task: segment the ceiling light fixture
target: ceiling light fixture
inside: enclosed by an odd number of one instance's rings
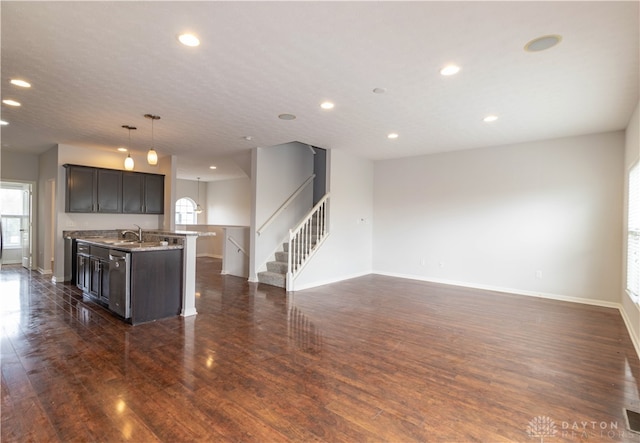
[[[203,212],[203,210],[200,204],[199,205],[200,197],[200,177],[197,177],[198,182],[197,196],[198,194],[198,203],[197,201],[196,206],[195,213],[198,214],[199,214]]]
[[[280,114],[278,117],[279,119],[284,120],[295,120],[296,118],[296,116],[292,114],[288,114],[284,113],[286,114]]]
[[[158,157],[157,153],[154,148],[154,131],[153,124],[154,120],[159,120],[160,116],[149,114],[145,114],[144,117],[151,120],[152,130],[152,146],[149,150],[147,154],[147,158],[148,164],[154,166],[158,164]]]
[[[25,88],[30,88],[31,86],[31,84],[24,80],[18,79],[11,79],[10,82],[13,85]]]
[[[218,169],[217,168],[217,166],[213,165],[212,165],[208,168],[212,170]]]
[[[323,102],[320,106],[322,109],[329,110],[334,108],[334,103],[326,101],[327,102]]]
[[[195,47],[199,46],[200,42],[198,38],[194,34],[188,33],[183,33],[178,36],[178,39],[183,45],[191,47]]]
[[[133,170],[134,168],[134,161],[131,157],[130,153],[129,153],[124,162],[124,168],[129,171]],[[131,130],[135,130],[138,128],[128,125],[122,125],[122,128],[124,128],[128,130],[129,138],[129,149],[131,146]]]
[[[494,115],[489,115],[485,117],[484,117],[483,121],[488,123],[492,122],[496,122],[494,121],[498,120],[498,116]]]
[[[387,138],[392,139],[396,139],[400,136],[396,133],[389,133],[387,136]]]
[[[536,38],[530,41],[524,46],[524,50],[528,52],[538,52],[546,50],[551,48],[555,46],[561,42],[563,36],[552,34],[554,35],[547,35]]]
[[[21,103],[11,99],[4,99],[6,100],[2,100],[2,103],[6,104],[6,105],[18,107],[21,106]]]
[[[444,76],[451,76],[456,74],[460,71],[460,67],[452,64],[453,65],[448,65],[443,68],[440,70],[440,74]]]
[[[9,123],[3,120],[0,120],[0,125],[8,125]]]
[[[129,150],[125,147],[119,147],[116,149],[120,152],[126,152]]]

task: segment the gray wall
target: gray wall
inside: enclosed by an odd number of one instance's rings
[[[621,289],[621,302],[623,315],[628,326],[638,354],[640,355],[640,305],[634,302],[626,291],[626,264],[622,273],[623,285]],[[640,160],[640,101],[626,129],[625,148],[625,172],[628,172],[634,164]],[[625,199],[624,224],[625,228],[622,239],[622,241],[625,246],[622,253],[622,259],[626,263],[626,249],[627,235],[626,231],[627,225],[627,199]],[[625,173],[627,179],[629,175]]]
[[[624,132],[619,132],[599,134],[377,162],[375,166],[374,219],[374,270],[379,273],[535,295],[547,295],[551,297],[620,303],[622,241]]]

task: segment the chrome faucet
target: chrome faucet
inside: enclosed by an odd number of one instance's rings
[[[127,233],[131,233],[137,237],[138,242],[142,243],[142,229],[139,225],[135,224],[133,225],[138,228],[137,232],[133,230],[122,230],[120,235],[124,238]]]

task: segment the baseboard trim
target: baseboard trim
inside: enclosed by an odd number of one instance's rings
[[[180,315],[183,317],[185,317],[197,315],[197,312],[195,307],[185,310],[182,311]]]
[[[199,258],[204,257],[211,258],[222,259],[223,257],[222,255],[210,254],[197,254],[196,257]]]
[[[640,342],[635,336],[633,332],[633,328],[631,326],[630,320],[627,315],[622,305],[620,305],[619,310],[624,322],[636,352],[640,359]]]
[[[442,279],[423,277],[412,275],[394,273],[378,272],[373,272],[376,274],[388,276],[415,280],[448,285],[464,287],[508,294],[520,295],[541,298],[585,304],[618,309],[621,304],[613,302],[576,297],[557,294],[532,291],[488,285],[464,282]]]
[[[640,344],[634,335],[629,319],[620,303],[569,296],[562,295],[558,294],[519,290],[519,289],[499,287],[494,286],[447,280],[443,279],[429,278],[412,275],[382,272],[372,272],[375,274],[399,278],[463,287],[501,293],[541,298],[596,306],[617,309],[620,313],[635,350],[640,359]]]
[[[43,275],[46,275],[53,274],[53,270],[51,269],[45,269],[38,267],[37,270],[37,272]]]
[[[304,285],[297,285],[294,279],[293,289],[289,292],[301,291],[302,290],[309,289],[320,286],[339,282],[368,275],[372,273],[371,271],[364,271],[366,272],[357,273],[341,277],[312,283]]]

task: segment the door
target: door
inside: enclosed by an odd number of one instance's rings
[[[32,185],[28,183],[0,182],[0,206],[2,210],[1,218],[2,236],[2,264],[21,264],[30,270],[32,266]]]

